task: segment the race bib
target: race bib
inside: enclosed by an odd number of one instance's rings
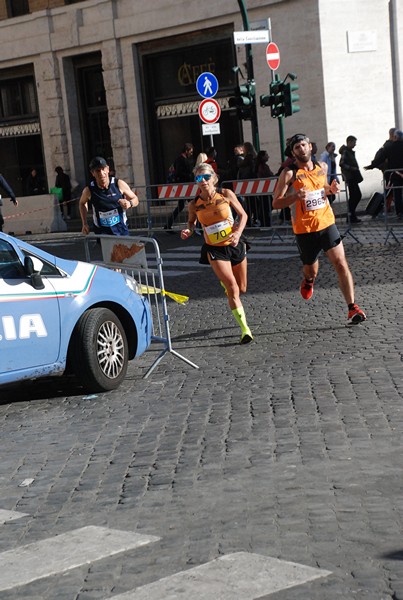
[[[113,210],[105,212],[100,212],[99,215],[100,224],[106,227],[110,227],[119,223],[121,219],[119,214],[118,209],[113,209]]]
[[[326,197],[324,188],[313,191],[309,191],[305,200],[305,210],[310,211],[320,209],[326,207]]]
[[[218,223],[205,227],[206,232],[209,244],[214,245],[222,242],[226,240],[232,231],[232,226],[228,220],[225,220]]]

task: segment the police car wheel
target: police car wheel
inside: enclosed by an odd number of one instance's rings
[[[73,345],[71,355],[73,366],[73,371],[85,388],[91,391],[107,391],[115,389],[121,384],[126,375],[128,363],[128,344],[124,329],[118,317],[109,309],[101,308],[95,308],[87,311],[82,315],[75,328]]]

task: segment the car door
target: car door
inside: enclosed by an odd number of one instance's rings
[[[48,365],[57,361],[60,347],[60,325],[59,302],[52,283],[46,277],[42,277],[43,289],[37,289],[32,285],[32,280],[24,268],[23,257],[11,241],[0,238],[0,373],[12,372],[30,368]]]

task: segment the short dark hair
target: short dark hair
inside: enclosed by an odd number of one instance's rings
[[[300,133],[296,133],[298,134],[294,134],[290,139],[288,145],[291,151],[292,151],[295,144],[303,140],[305,140],[308,142],[310,142],[309,138],[306,134]]]
[[[346,140],[347,143],[353,141],[357,141],[357,138],[355,136],[351,135],[347,137]]]
[[[95,156],[97,157],[92,158],[89,164],[89,168],[91,171],[94,170],[108,166],[107,162],[104,158],[100,156]]]

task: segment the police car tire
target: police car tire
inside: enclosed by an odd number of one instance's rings
[[[107,391],[115,389],[121,384],[126,375],[128,363],[128,345],[125,331],[118,317],[111,310],[104,308],[94,308],[87,311],[82,315],[76,326],[74,334],[74,341],[71,355],[73,370],[80,383],[89,391],[98,392]],[[106,360],[106,364],[101,364],[97,357],[105,342],[106,338],[115,348],[111,360]],[[107,359],[108,351],[106,347],[104,352],[100,355],[103,360]]]

